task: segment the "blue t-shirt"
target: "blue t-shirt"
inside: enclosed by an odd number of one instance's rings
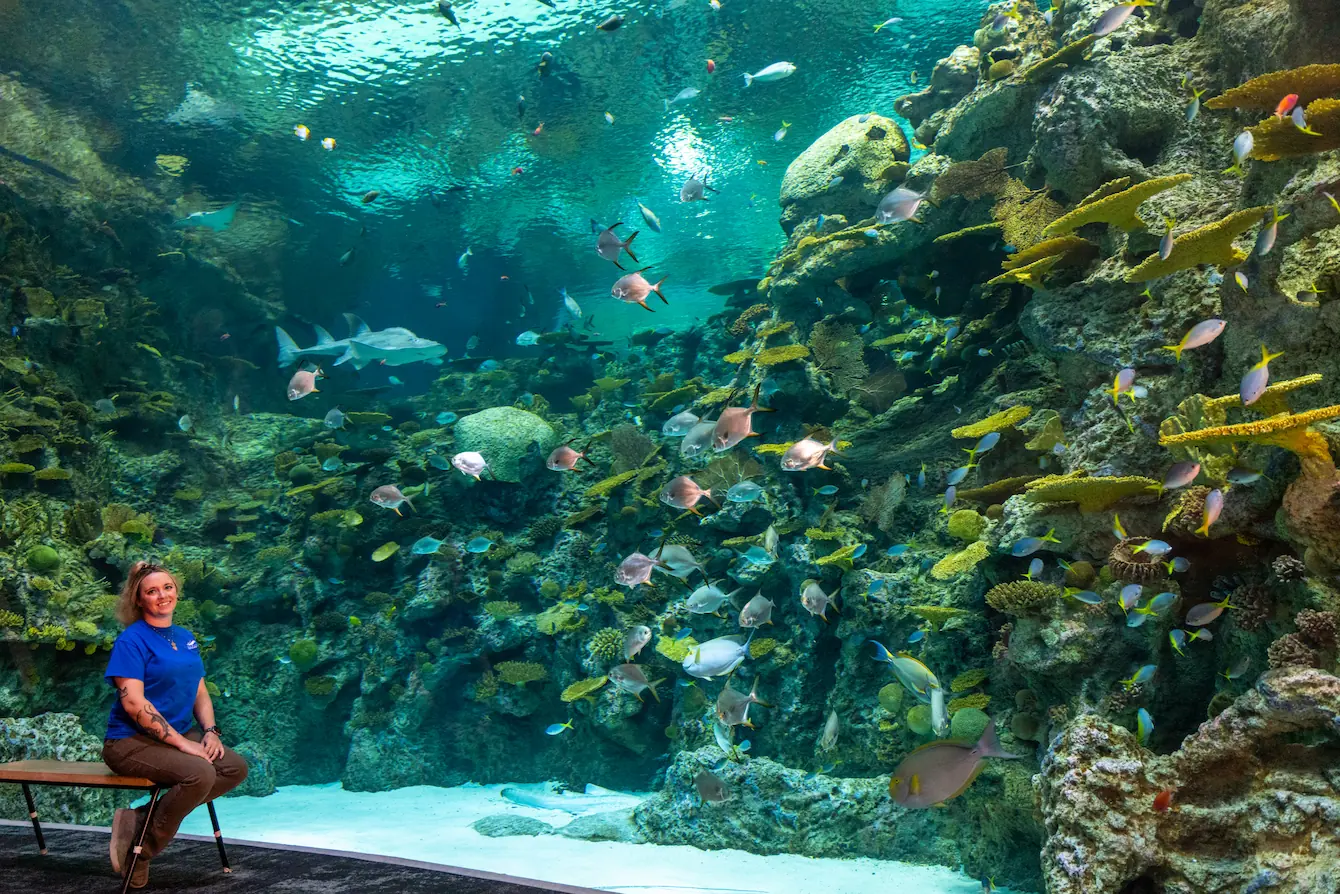
[[[141,619],[125,629],[114,643],[104,678],[115,688],[114,676],[143,680],[145,696],[177,733],[185,734],[192,724],[193,706],[204,671],[198,645],[191,631],[175,625],[170,628],[154,628]],[[111,709],[106,738],[117,739],[130,737],[142,731],[129,716],[117,697]],[[177,650],[173,649],[169,636],[176,642]]]

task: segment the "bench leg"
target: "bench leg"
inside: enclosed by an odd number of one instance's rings
[[[208,801],[207,806],[213,829],[213,834],[215,839],[224,873],[231,873],[231,869],[227,857],[215,808],[213,801]]]
[[[121,894],[127,894],[135,867],[141,856],[144,841],[147,836],[147,831],[152,820],[153,814],[162,790],[156,787],[151,790],[151,798],[144,822],[137,833],[129,864],[126,868],[121,889]]]
[[[34,801],[28,784],[24,782],[21,786],[39,847],[40,855],[47,855],[47,849],[44,839]]]

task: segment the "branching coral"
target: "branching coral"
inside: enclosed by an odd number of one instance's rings
[[[1130,187],[1132,178],[1128,176],[1105,182],[1079,202],[1076,207],[1083,206],[1123,191]]]
[[[803,344],[787,344],[762,349],[756,354],[747,350],[735,352],[724,357],[723,362],[737,364],[752,358],[755,365],[764,368],[805,359],[810,356],[810,350]]]
[[[1041,258],[1025,266],[1010,269],[987,282],[988,286],[1011,284],[1021,284],[1035,290],[1042,288],[1044,278],[1062,259],[1059,255]]]
[[[587,645],[588,651],[597,658],[609,661],[622,655],[624,636],[615,628],[603,628],[595,633]]]
[[[949,554],[935,563],[930,572],[932,579],[943,581],[951,579],[972,569],[989,556],[989,547],[985,542],[979,541],[958,552]]]
[[[1025,500],[1036,503],[1077,503],[1081,512],[1092,512],[1104,510],[1124,499],[1142,496],[1153,496],[1157,494],[1160,486],[1158,481],[1138,476],[1102,477],[1049,476],[1030,483],[1025,491]]]
[[[938,202],[952,196],[960,196],[969,201],[996,194],[1004,189],[1009,178],[1005,171],[1008,151],[1004,146],[986,151],[978,160],[958,162],[950,166],[936,178],[933,189],[933,198]]]
[[[1098,39],[1098,35],[1091,33],[1063,47],[1052,55],[1043,59],[1031,66],[1022,73],[1022,78],[1031,83],[1038,83],[1044,80],[1056,69],[1061,66],[1066,66],[1075,62],[1082,61],[1085,53]]]
[[[853,556],[860,545],[851,544],[839,548],[832,553],[815,560],[816,565],[825,567],[834,566],[846,571],[852,570],[854,566]]]
[[[965,228],[938,236],[934,241],[935,244],[943,244],[974,236],[989,236],[999,234],[1002,228],[1001,222],[993,220],[993,222]]]
[[[1169,256],[1165,259],[1156,253],[1128,272],[1125,278],[1127,282],[1145,282],[1203,264],[1215,265],[1224,268],[1236,266],[1246,259],[1247,254],[1234,246],[1234,240],[1243,233],[1260,223],[1271,209],[1265,205],[1235,212],[1222,220],[1196,229],[1175,239]]]
[[[589,696],[603,687],[608,680],[606,675],[580,680],[570,685],[564,689],[560,697],[563,702],[570,703]]]
[[[604,479],[592,485],[586,490],[584,497],[589,500],[607,498],[613,491],[627,483],[637,476],[637,470],[630,470]]]
[[[1083,265],[1097,256],[1098,248],[1095,244],[1081,237],[1066,235],[1045,240],[1009,256],[1002,264],[1002,268],[1007,271],[1027,267],[1038,261],[1049,258],[1056,258],[1056,264]]]
[[[548,675],[546,668],[541,664],[533,662],[506,661],[496,665],[495,670],[502,682],[518,686],[523,686],[528,683],[546,680]]]
[[[1180,174],[1150,180],[1097,199],[1088,200],[1049,225],[1044,233],[1051,237],[1069,233],[1082,226],[1094,223],[1107,223],[1128,231],[1133,231],[1146,227],[1145,221],[1138,216],[1137,211],[1141,204],[1156,195],[1192,179],[1192,174]]]
[[[1340,93],[1340,64],[1315,64],[1288,70],[1274,72],[1257,77],[1204,102],[1206,108],[1218,110],[1233,108],[1267,111],[1274,109],[1282,97],[1292,94],[1297,95],[1299,103],[1306,105],[1314,100]]]
[[[1271,162],[1286,158],[1301,157],[1340,148],[1340,99],[1319,99],[1307,105],[1305,111],[1307,131],[1299,129],[1290,118],[1269,117],[1259,124],[1247,129],[1253,134],[1254,144],[1250,157],[1265,162]]]
[[[1340,416],[1340,404],[1296,414],[1282,414],[1250,422],[1202,429],[1160,436],[1160,444],[1167,447],[1191,447],[1221,445],[1246,442],[1282,447],[1294,453],[1299,457],[1304,475],[1317,479],[1328,478],[1335,474],[1335,467],[1325,438],[1309,428],[1311,424]]]
[[[767,303],[757,303],[745,309],[728,328],[731,334],[739,336],[746,334],[749,330],[751,322],[768,314],[771,309]]]
[[[1032,412],[1032,407],[1020,405],[1006,409],[977,422],[955,428],[951,432],[951,436],[958,439],[978,438],[993,432],[1001,432],[1013,428],[1028,417]]]
[[[1018,615],[1030,612],[1054,601],[1063,595],[1059,587],[1039,581],[1023,580],[999,584],[991,588],[985,596],[987,604],[1001,612]]]
[[[950,684],[950,692],[957,693],[966,691],[980,685],[989,677],[990,673],[989,669],[983,668],[978,668],[965,671],[954,677]]]
[[[906,607],[907,611],[931,623],[936,629],[940,629],[944,624],[953,619],[967,616],[970,612],[949,606],[931,605],[912,605]]]
[[[1029,483],[1037,480],[1042,476],[1027,475],[1002,479],[977,488],[961,489],[957,492],[957,499],[987,505],[1002,503],[1011,496],[1023,493]]]
[[[552,636],[564,632],[576,630],[584,626],[585,620],[575,604],[564,602],[556,605],[536,615],[535,621],[537,629],[542,633]]]
[[[975,709],[982,712],[991,702],[991,696],[984,693],[973,693],[968,695],[950,700],[946,706],[946,712],[952,716],[965,709]]]

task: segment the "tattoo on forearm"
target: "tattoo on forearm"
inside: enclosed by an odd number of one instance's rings
[[[176,732],[172,727],[150,702],[145,701],[143,705],[134,718],[137,724],[145,733],[165,742]]]

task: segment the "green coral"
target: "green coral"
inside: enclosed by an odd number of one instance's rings
[[[699,643],[691,637],[676,640],[668,636],[658,636],[654,650],[674,663],[682,663],[684,659]]]
[[[482,607],[485,613],[496,620],[500,620],[518,615],[521,610],[521,606],[517,602],[496,600],[485,602]]]
[[[991,720],[985,712],[978,708],[969,706],[965,706],[951,713],[950,738],[963,741],[975,742],[979,740]]]
[[[606,675],[580,680],[566,687],[561,695],[561,700],[567,704],[589,696],[600,689],[609,680]]]
[[[71,472],[67,469],[54,466],[37,470],[34,474],[34,479],[38,481],[65,481],[69,480],[73,477]]]
[[[951,619],[968,615],[967,611],[949,606],[931,605],[914,605],[906,607],[909,612],[918,616],[934,625],[938,629]]]
[[[323,698],[334,694],[337,682],[335,678],[328,675],[318,675],[304,680],[304,689],[311,696],[317,698]]]
[[[1061,597],[1063,591],[1059,587],[1039,581],[1022,580],[999,584],[991,588],[985,596],[987,604],[1001,612],[1018,615],[1028,613]]]
[[[55,549],[46,545],[37,545],[32,547],[26,552],[24,557],[26,566],[32,571],[40,573],[49,573],[58,569],[61,565],[61,558]]]
[[[506,560],[505,567],[509,573],[517,575],[531,575],[540,567],[541,557],[535,553],[526,551],[519,553]]]
[[[970,543],[979,540],[987,525],[987,521],[980,513],[970,509],[961,509],[952,513],[949,518],[947,528],[951,537]]]
[[[97,625],[87,620],[75,620],[71,626],[74,631],[86,637],[93,637],[98,635],[99,631]]]
[[[840,540],[843,536],[842,531],[830,530],[826,530],[815,527],[810,527],[805,532],[805,538],[816,541],[831,541]]]
[[[35,467],[27,463],[15,462],[0,463],[0,475],[6,475],[29,474],[35,471]]]
[[[620,657],[623,652],[624,637],[616,628],[605,628],[596,632],[587,644],[587,648],[591,655],[599,659],[607,661]]]
[[[972,570],[975,566],[988,557],[989,553],[989,547],[984,541],[974,542],[963,550],[944,557],[933,566],[930,573],[935,580],[948,580]]]
[[[1125,499],[1136,497],[1148,497],[1157,495],[1161,489],[1158,481],[1138,476],[1087,477],[1072,474],[1063,476],[1051,476],[1034,481],[1027,486],[1024,499],[1034,503],[1077,503],[1081,512],[1095,512],[1104,510]]]
[[[883,709],[892,714],[896,714],[902,707],[904,687],[897,682],[887,684],[881,688],[878,694],[878,702]]]
[[[238,544],[250,542],[256,538],[256,532],[246,532],[242,533],[228,535],[223,539],[230,544]]]
[[[532,662],[506,661],[496,665],[495,670],[502,682],[512,685],[523,686],[531,682],[541,681],[547,679],[547,670],[543,665]]]
[[[638,474],[637,470],[630,470],[607,478],[592,485],[585,492],[585,498],[590,500],[607,498],[613,491],[634,479]]]
[[[578,608],[574,603],[562,602],[536,615],[535,621],[537,629],[542,633],[551,636],[580,629],[585,623],[585,618],[582,617]]]
[[[951,431],[951,436],[957,439],[971,439],[979,438],[993,432],[1001,432],[1013,428],[1019,423],[1025,420],[1032,412],[1032,407],[1019,405],[1012,407],[992,415],[975,423],[958,427]]]
[[[909,709],[906,717],[908,728],[918,735],[924,736],[932,734],[932,721],[930,705],[918,704]]]
[[[989,677],[990,671],[984,667],[965,671],[953,678],[950,685],[950,691],[954,693],[962,692],[980,685]]]
[[[947,712],[952,716],[964,710],[984,710],[991,701],[991,696],[983,693],[974,693],[950,700],[946,707]]]
[[[845,571],[851,571],[854,567],[854,555],[861,544],[851,544],[842,547],[828,555],[815,560],[815,564],[819,566],[835,566]]]
[[[18,628],[23,626],[24,622],[23,616],[10,610],[0,610],[0,628]]]
[[[318,645],[315,640],[304,638],[296,641],[290,645],[288,653],[293,664],[301,670],[305,670],[310,667],[316,662],[318,655]]]
[[[808,358],[811,350],[803,344],[789,344],[766,348],[753,357],[755,365],[761,367],[770,367]]]
[[[749,652],[751,658],[757,660],[767,655],[776,650],[779,644],[774,638],[763,638],[750,641]]]

